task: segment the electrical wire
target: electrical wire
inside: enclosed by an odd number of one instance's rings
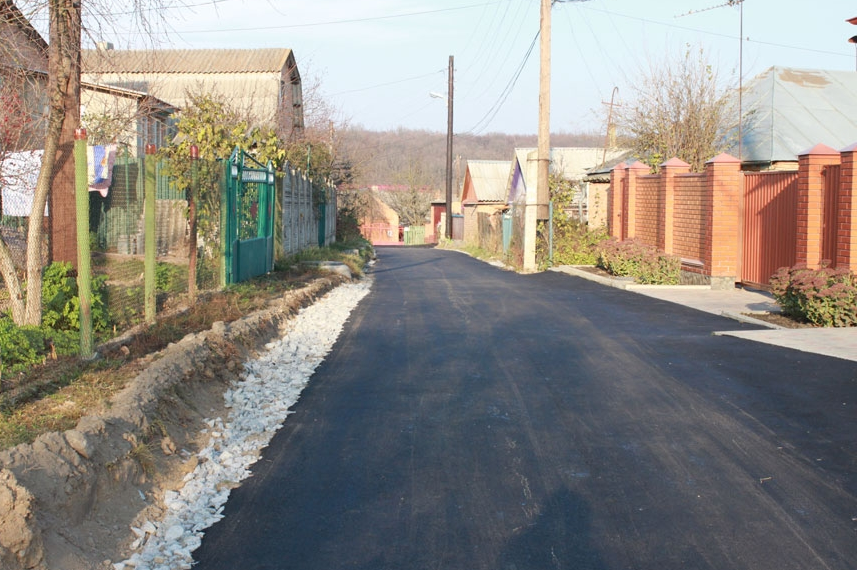
[[[504,90],[501,94],[497,101],[475,125],[461,134],[470,134],[475,135],[483,132],[490,124],[497,115],[514,88],[530,57],[541,32],[537,31],[524,57]]]

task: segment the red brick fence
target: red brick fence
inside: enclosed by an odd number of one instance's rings
[[[682,258],[682,269],[717,287],[732,287],[737,282],[767,285],[770,276],[780,267],[803,263],[816,268],[825,259],[832,265],[857,271],[857,148],[857,144],[840,151],[819,145],[799,155],[798,171],[742,172],[739,160],[724,153],[707,162],[704,173],[690,173],[688,165],[676,157],[662,164],[659,175],[649,174],[649,167],[639,162],[618,165],[612,172],[608,200],[608,228],[611,235],[621,240],[636,239]]]

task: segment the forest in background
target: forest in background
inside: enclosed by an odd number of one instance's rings
[[[445,187],[446,155],[446,133],[404,129],[379,132],[356,127],[350,127],[337,132],[339,154],[350,165],[352,178],[347,185],[353,188],[363,188],[375,185],[399,185],[411,188],[430,189],[434,198],[443,195]],[[489,133],[482,135],[455,134],[453,145],[453,186],[455,194],[463,181],[466,160],[511,160],[515,148],[528,147],[535,148],[537,144],[537,135],[515,135],[499,133]],[[604,143],[603,135],[556,133],[551,135],[551,147],[601,147]]]

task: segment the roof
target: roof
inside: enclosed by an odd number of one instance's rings
[[[600,166],[604,160],[610,161],[628,152],[624,149],[605,149],[601,147],[557,147],[550,150],[551,172],[569,180],[580,180],[586,175],[588,170]],[[535,187],[537,176],[537,148],[517,148],[515,152],[515,158],[520,165],[525,185]]]
[[[857,141],[857,71],[832,71],[771,67],[750,81],[743,89],[744,123],[742,161],[769,163],[781,161],[795,161],[799,153],[820,143],[839,149],[843,148]],[[728,151],[737,157],[737,147]]]
[[[0,45],[2,45],[2,65],[8,65],[33,71],[47,71],[48,55],[48,44],[22,13],[12,0],[0,0]]]
[[[117,50],[109,49],[87,50],[82,53],[82,68],[85,73],[176,73],[192,73],[215,74],[222,73],[279,73],[293,58],[291,49],[285,48],[270,48],[268,49],[205,49],[183,50]]]
[[[506,202],[506,186],[512,161],[482,160],[467,160],[467,167],[475,197],[477,202]]]

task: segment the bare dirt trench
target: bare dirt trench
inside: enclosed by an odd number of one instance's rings
[[[205,419],[224,414],[223,392],[238,376],[243,361],[254,357],[266,342],[281,335],[290,316],[318,299],[345,280],[334,276],[315,280],[301,290],[291,291],[265,309],[231,323],[215,323],[210,330],[188,336],[158,353],[144,357],[145,370],[125,387],[102,412],[82,418],[74,430],[44,434],[34,442],[0,452],[0,567],[5,570],[54,569],[73,570],[112,569],[114,562],[126,559],[135,536],[129,531],[136,521],[158,519],[163,512],[163,494],[181,487],[183,477],[197,466],[195,452],[206,444]]]

